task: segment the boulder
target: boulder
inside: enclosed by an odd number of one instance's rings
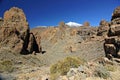
[[[104,47],[107,58],[109,54],[110,54],[115,57],[117,54],[116,48],[114,44],[105,44]]]
[[[120,18],[116,18],[112,20],[110,24],[111,25],[113,25],[120,24]]]
[[[115,44],[116,40],[115,41],[115,37],[107,37],[109,38],[105,38],[105,44]]]
[[[111,25],[108,33],[108,36],[119,36],[120,34],[120,24],[118,25]]]
[[[120,37],[116,36],[112,36],[114,37],[109,37],[105,39],[104,48],[106,57],[111,58],[109,57],[114,58],[119,58],[120,54],[119,55],[120,51]]]

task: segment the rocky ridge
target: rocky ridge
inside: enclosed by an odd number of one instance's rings
[[[109,23],[103,19],[100,23],[99,27],[91,27],[87,24],[86,26],[76,27],[71,27],[62,22],[61,21],[58,27],[47,27],[35,28],[31,30],[30,31],[28,23],[25,16],[25,15],[21,9],[14,7],[9,10],[5,12],[4,17],[3,19],[0,19],[0,63],[7,62],[5,61],[11,62],[14,66],[13,72],[4,73],[5,71],[1,69],[5,64],[1,66],[1,63],[0,66],[0,79],[4,78],[4,74],[8,75],[10,73],[10,75],[14,76],[15,79],[20,80],[40,80],[49,80],[50,74],[49,70],[50,66],[54,63],[56,63],[63,59],[67,57],[71,57],[71,56],[83,58],[83,59],[88,62],[84,65],[82,65],[77,68],[71,68],[67,74],[67,75],[57,77],[57,80],[85,80],[83,79],[90,80],[105,80],[107,79],[99,78],[92,75],[94,75],[94,71],[99,70],[104,73],[104,69],[103,68],[107,66],[111,66],[118,70],[114,73],[109,71],[111,73],[110,75],[113,79],[114,80],[119,80],[119,70],[120,72],[119,66],[114,65],[114,61],[108,60],[109,59],[114,59],[118,62],[120,62],[119,59],[119,50],[120,46],[119,35],[119,16],[117,17],[115,16],[114,19],[112,15],[113,20]],[[20,55],[23,54],[27,54],[29,53],[34,53],[34,56],[33,54],[25,55]],[[109,72],[105,70],[105,75]],[[35,53],[39,53],[42,52],[42,54],[37,54]],[[8,71],[11,65],[12,64],[8,64],[10,65],[8,69]],[[119,12],[119,10],[117,7],[117,12]],[[117,16],[116,11],[115,9],[115,14]],[[22,53],[20,54],[15,54],[17,53]],[[108,58],[103,58],[106,56]],[[109,79],[111,80],[111,78],[107,78]],[[9,76],[8,79],[10,80]],[[13,80],[13,78],[10,79]],[[104,43],[104,48],[103,46]],[[105,49],[105,54],[104,52]]]

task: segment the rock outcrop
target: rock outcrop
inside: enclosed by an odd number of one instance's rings
[[[23,11],[23,10],[16,7],[14,7],[4,13],[3,23],[0,28],[0,47],[9,49],[13,51],[18,53],[25,54],[33,52],[34,50],[36,51],[36,49],[34,49],[34,48],[33,44],[34,46],[36,39],[35,41],[34,35],[31,35],[30,32],[29,26],[27,20]]]
[[[110,26],[108,34],[108,38],[105,39],[104,47],[106,55],[106,57],[110,58],[108,59],[116,58],[120,58],[120,53],[119,55],[120,51],[120,7],[118,7],[114,10],[110,24]]]
[[[108,33],[109,27],[109,23],[105,20],[101,20],[97,31],[97,35],[100,36],[106,36]]]
[[[89,22],[85,22],[84,21],[83,26],[88,27],[90,27],[90,23]]]
[[[110,26],[110,27],[109,31],[108,36],[116,36],[120,35],[120,6],[116,8],[113,12],[111,21]]]
[[[119,6],[113,11],[112,18],[111,20],[115,20],[116,18],[120,18],[120,6]]]

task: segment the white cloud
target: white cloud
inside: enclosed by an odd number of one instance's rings
[[[71,27],[78,27],[83,25],[75,22],[69,22],[65,24]]]

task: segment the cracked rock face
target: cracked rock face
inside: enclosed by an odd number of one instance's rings
[[[104,47],[106,56],[107,57],[110,59],[115,58],[113,57],[117,58],[120,58],[120,53],[119,55],[120,51],[120,6],[116,8],[113,12],[112,18],[110,24],[108,34],[108,38],[105,39]]]
[[[120,35],[120,6],[116,8],[113,12],[112,19],[111,20],[109,32],[108,31],[108,36],[116,36]]]
[[[33,46],[36,40],[35,39],[33,34],[31,37],[30,32],[30,31],[28,23],[26,19],[26,17],[22,9],[16,8],[18,7],[14,7],[10,9],[5,12],[4,15],[3,22],[0,28],[0,47],[5,48],[6,48],[13,51],[14,52],[26,54],[27,53],[32,52],[34,52],[32,51],[36,49],[33,49]]]
[[[100,22],[100,26],[98,27],[97,34],[99,36],[106,36],[108,32],[109,28],[109,23],[105,20],[101,20]]]
[[[112,18],[111,20],[113,20],[117,18],[120,18],[120,6],[118,7],[113,11]]]

